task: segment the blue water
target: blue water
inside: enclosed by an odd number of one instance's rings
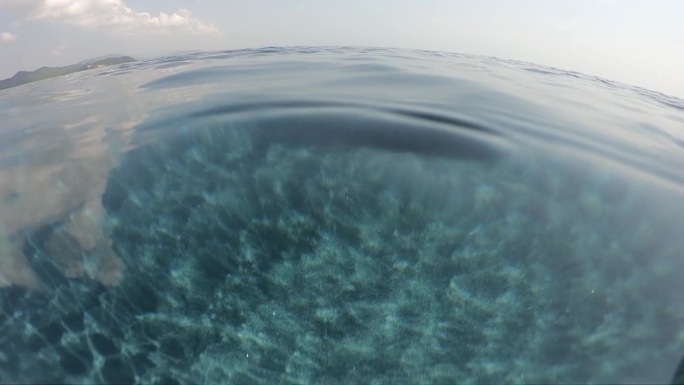
[[[508,60],[438,52],[356,48],[273,48],[196,54],[147,60],[69,75],[0,91],[0,382],[337,384],[548,383],[668,383],[684,351],[684,171],[684,100],[579,73]]]

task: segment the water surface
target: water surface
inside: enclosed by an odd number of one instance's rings
[[[606,383],[668,383],[684,350],[683,260],[684,242],[684,101],[673,97],[587,75],[513,61],[438,52],[349,48],[277,48],[196,54],[150,60],[64,76],[0,92],[0,224],[0,382],[139,383]]]

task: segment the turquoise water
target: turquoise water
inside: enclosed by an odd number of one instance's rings
[[[0,382],[337,384],[550,383],[667,383],[684,351],[684,236],[684,100],[578,73],[500,59],[437,52],[349,48],[276,48],[196,54],[143,61],[65,76],[0,92],[0,343]]]

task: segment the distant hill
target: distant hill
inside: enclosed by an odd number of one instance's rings
[[[109,55],[104,55],[93,58],[91,58],[77,62],[76,64],[90,64],[94,62],[101,61],[105,59],[117,58],[122,57],[128,57],[127,55],[121,54],[107,54]]]
[[[43,67],[33,71],[19,71],[11,78],[0,80],[0,90],[21,85],[27,83],[33,82],[67,74],[96,68],[119,64],[131,62],[136,60],[129,56],[118,56],[116,57],[108,57],[104,59],[92,61],[88,61],[61,67]]]

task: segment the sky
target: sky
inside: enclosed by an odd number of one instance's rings
[[[33,70],[43,66],[61,66],[108,54],[124,54],[139,58],[149,58],[179,52],[255,48],[267,46],[366,46],[425,49],[491,56],[520,60],[603,77],[684,98],[684,0],[330,0],[0,0],[0,78],[10,77],[19,70]]]

